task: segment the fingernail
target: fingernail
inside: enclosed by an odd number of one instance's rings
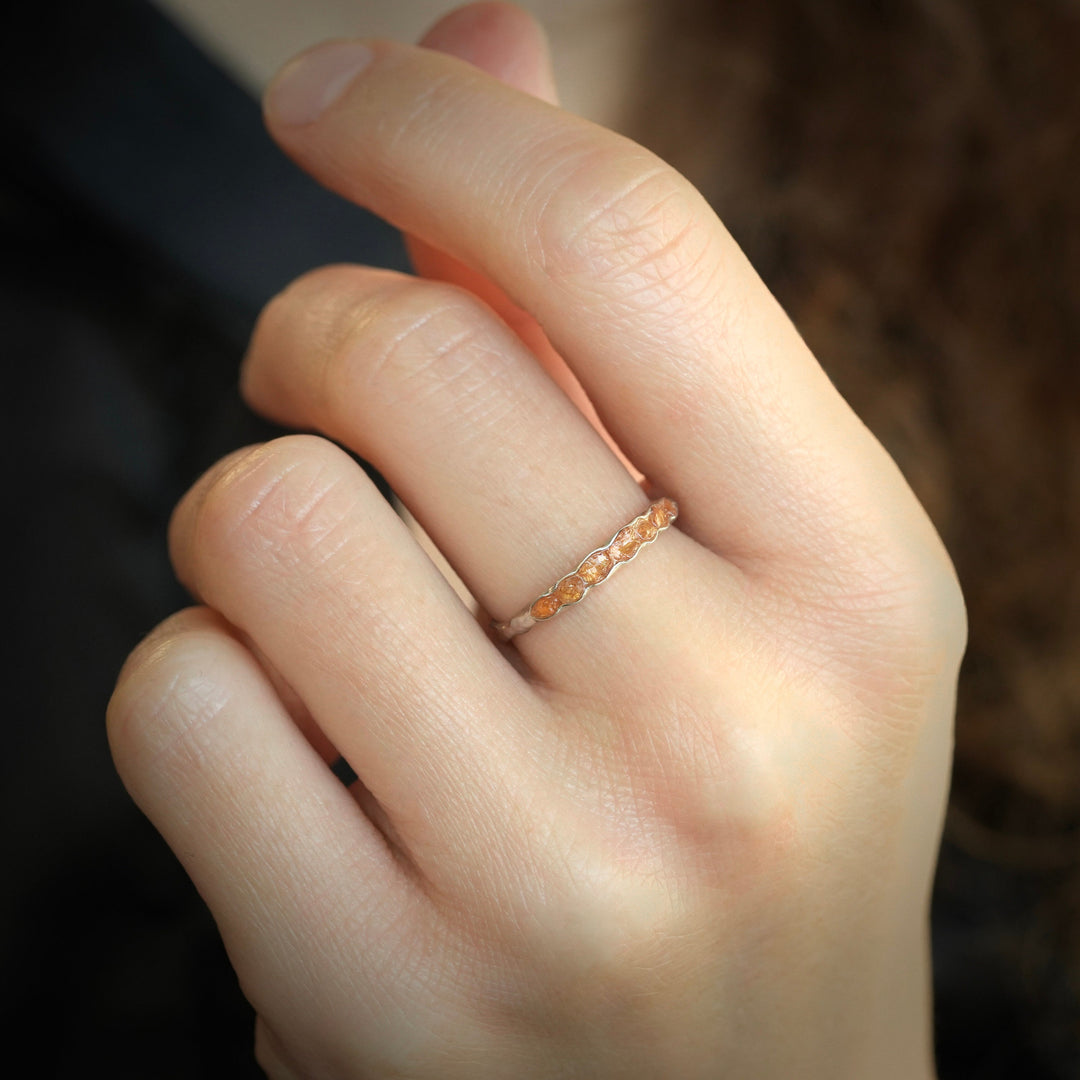
[[[286,65],[273,81],[266,95],[266,110],[279,122],[286,125],[301,125],[313,122],[329,107],[340,98],[353,80],[372,60],[373,52],[366,44],[352,41],[328,43],[310,50]]]

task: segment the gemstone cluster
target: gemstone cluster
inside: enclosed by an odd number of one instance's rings
[[[677,518],[678,511],[676,503],[668,498],[662,498],[651,505],[647,511],[619,530],[607,544],[587,555],[573,572],[565,576],[531,604],[527,614],[538,621],[552,618],[561,608],[579,602],[591,587],[606,579],[616,566],[633,558],[644,545],[652,541]]]

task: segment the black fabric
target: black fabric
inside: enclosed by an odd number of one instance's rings
[[[404,269],[408,267],[399,236],[385,224],[325,191],[283,157],[264,132],[259,107],[150,5],[139,0],[65,0],[17,6],[0,75],[0,108],[17,141],[7,152],[18,162],[28,151],[88,208],[118,230],[152,249],[203,289],[203,302],[236,304],[249,319],[272,294],[305,269],[328,262],[357,260]]]
[[[242,407],[236,392],[237,365],[256,314],[269,296],[308,267],[346,259],[405,269],[404,247],[394,231],[322,190],[285,160],[263,132],[258,106],[152,7],[134,0],[24,4],[8,19],[0,98],[5,137],[0,169],[0,322],[4,360],[5,491],[14,603],[6,646],[8,709],[0,776],[4,873],[2,954],[5,1060],[34,1077],[240,1078],[260,1075],[251,1058],[251,1010],[240,994],[211,919],[173,857],[123,792],[109,759],[102,716],[116,673],[131,646],[160,619],[187,602],[166,562],[165,529],[171,506],[201,471],[228,450],[277,433]],[[1023,925],[1037,938],[1040,879],[981,865],[946,847],[939,870],[934,911],[937,1028],[941,1080],[1023,1076],[1031,1080],[1067,1080],[1080,1074],[1064,1034],[1074,999],[1063,962],[1044,991],[1045,1016],[1032,1016],[1019,989],[1024,959],[997,947]]]
[[[271,295],[307,268],[342,259],[406,269],[401,237],[383,223],[330,194],[289,163],[265,135],[257,105],[151,6],[127,0],[20,5],[6,29],[0,100],[5,139],[0,165],[0,322],[3,357],[4,484],[14,616],[5,647],[8,706],[0,768],[4,888],[0,962],[6,1063],[19,1075],[181,1078],[261,1076],[251,1057],[253,1013],[240,993],[210,916],[170,852],[124,793],[109,758],[102,718],[113,681],[129,649],[158,621],[188,602],[166,562],[165,528],[173,504],[201,471],[228,450],[279,434],[243,407],[236,390],[238,364],[257,313]]]

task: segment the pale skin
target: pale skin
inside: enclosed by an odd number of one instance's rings
[[[480,606],[475,616],[359,467],[326,439],[304,434],[237,451],[200,480],[175,511],[170,540],[175,570],[200,602],[157,627],[126,663],[108,713],[112,751],[126,786],[178,855],[214,914],[245,993],[257,1011],[256,1056],[271,1078],[912,1078],[932,1077],[927,908],[946,796],[956,675],[965,640],[964,607],[949,557],[896,466],[851,412],[703,198],[668,166],[622,137],[557,108],[543,36],[529,17],[505,4],[479,4],[448,15],[419,47],[369,40],[373,61],[346,79],[351,54],[340,43],[311,51],[284,71],[267,92],[267,125],[286,152],[324,183],[408,232],[419,279],[356,265],[308,273],[268,305],[242,369],[244,395],[259,412],[347,445],[380,469]],[[679,522],[584,601],[505,646],[485,631],[487,615],[508,618],[648,505],[639,477],[680,504]],[[326,765],[342,753],[361,780],[346,790]],[[331,103],[316,85],[319,65],[341,93]]]

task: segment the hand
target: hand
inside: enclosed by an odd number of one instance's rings
[[[645,150],[450,56],[380,41],[362,72],[350,45],[320,46],[282,74],[268,95],[268,126],[287,152],[321,181],[409,232],[426,281],[353,265],[308,273],[267,306],[246,359],[243,389],[256,409],[296,427],[319,429],[377,465],[483,607],[475,619],[362,471],[329,441],[300,435],[237,452],[201,479],[176,510],[170,540],[177,573],[204,605],[170,618],[133,653],[108,712],[112,752],[125,783],[180,858],[215,915],[244,990],[258,1012],[257,1057],[272,1077],[544,1078],[927,1077],[931,1072],[927,906],[947,786],[955,677],[966,634],[960,590],[939,539],[891,460],[846,406],[704,200],[686,181]],[[581,603],[504,645],[485,632],[483,612],[507,619],[648,505],[633,474],[561,387],[562,356],[617,446],[680,510],[678,521]],[[450,17],[435,34],[492,68],[515,54],[527,89],[543,89],[543,48],[531,22],[505,5],[481,5]],[[347,791],[325,765],[341,752],[361,778]]]

